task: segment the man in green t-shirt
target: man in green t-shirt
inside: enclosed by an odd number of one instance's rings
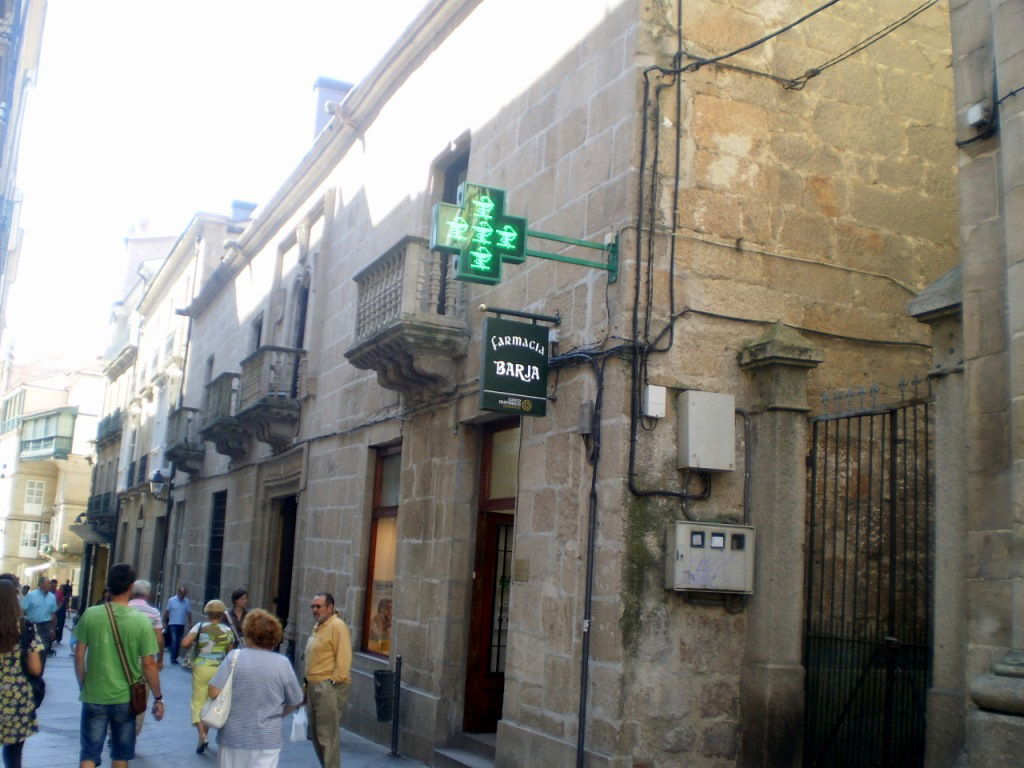
[[[99,764],[108,726],[111,734],[110,755],[113,768],[127,768],[128,761],[134,759],[135,741],[135,717],[131,712],[129,683],[117,649],[106,603],[87,609],[75,626],[75,669],[81,692],[82,711],[80,735],[80,768],[94,768]],[[109,569],[107,583],[111,596],[110,603],[117,624],[132,683],[144,676],[154,697],[152,713],[156,720],[162,719],[164,712],[158,669],[154,656],[158,650],[155,636],[148,619],[128,604],[131,586],[135,580],[135,569],[127,563],[117,563]]]

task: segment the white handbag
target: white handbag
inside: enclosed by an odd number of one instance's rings
[[[200,720],[206,727],[220,729],[225,725],[230,712],[233,676],[239,652],[235,650],[232,654],[231,666],[227,680],[216,698],[209,699],[203,704],[200,714]]]

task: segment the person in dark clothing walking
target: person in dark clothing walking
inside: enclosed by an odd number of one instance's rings
[[[58,587],[55,578],[51,583],[56,589],[55,595],[58,607],[56,615],[56,630],[53,645],[58,647],[61,643],[68,613],[72,594],[72,588],[69,581]]]

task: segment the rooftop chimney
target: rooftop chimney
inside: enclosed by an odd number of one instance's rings
[[[330,101],[341,103],[353,86],[351,83],[320,77],[314,84],[315,108],[315,130],[314,137],[319,135],[332,116],[326,109],[326,103]]]
[[[249,221],[252,217],[252,213],[258,205],[255,203],[238,200],[231,200],[231,213],[230,217],[232,221]]]

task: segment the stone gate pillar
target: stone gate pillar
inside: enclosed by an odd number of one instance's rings
[[[822,352],[792,329],[778,323],[739,353],[739,365],[752,379],[757,396],[751,415],[751,444],[745,447],[750,469],[751,522],[756,528],[756,551],[754,591],[748,606],[747,650],[741,677],[741,747],[739,765],[748,768],[791,768],[801,763],[804,698],[804,670],[801,662],[805,571],[807,416],[806,374],[823,360]]]
[[[920,294],[907,307],[910,314],[932,328],[932,366],[929,372],[934,396],[934,538],[932,543],[934,558],[933,593],[936,597],[933,610],[932,678],[927,701],[926,750],[925,765],[929,768],[953,768],[961,763],[965,735],[966,679],[965,675],[967,624],[966,571],[967,521],[964,435],[966,431],[962,315],[962,270],[956,267]]]

